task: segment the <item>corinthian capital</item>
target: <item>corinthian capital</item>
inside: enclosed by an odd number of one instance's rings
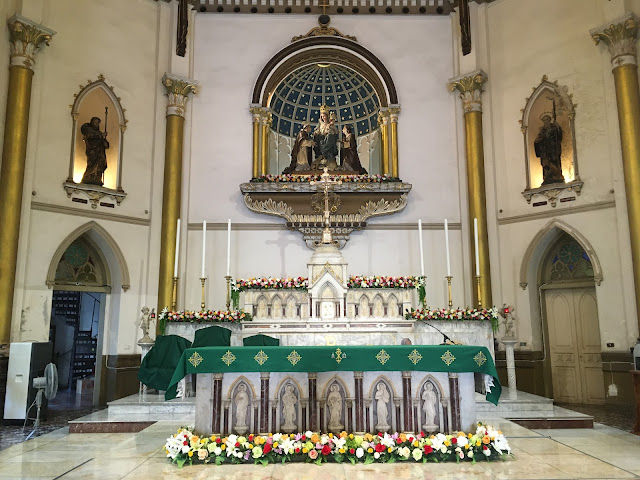
[[[35,23],[22,16],[16,14],[8,20],[8,25],[10,33],[10,65],[24,67],[32,70],[35,63],[35,55],[39,50],[43,43],[48,45],[52,37],[56,32],[41,25]]]
[[[185,113],[185,108],[189,93],[197,94],[197,90],[198,82],[171,74],[165,73],[162,79],[162,82],[166,89],[168,97],[167,111],[167,115],[176,115],[184,117]]]
[[[453,78],[449,80],[449,89],[453,92],[457,89],[463,102],[463,106],[465,113],[476,111],[481,112],[482,108],[481,94],[483,93],[483,86],[488,78],[486,74],[483,70],[477,70],[466,75]]]
[[[613,21],[609,24],[590,30],[590,35],[597,45],[601,42],[605,43],[609,49],[612,65],[616,67],[627,64],[637,64],[636,45],[636,40],[638,33],[638,18],[634,13],[630,12],[623,16]]]

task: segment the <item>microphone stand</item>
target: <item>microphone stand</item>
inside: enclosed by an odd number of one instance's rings
[[[416,319],[416,320],[425,324],[429,326],[434,329],[443,336],[443,341],[444,342],[439,345],[456,345],[457,343],[453,341],[450,337],[443,332],[441,330],[422,319]]]

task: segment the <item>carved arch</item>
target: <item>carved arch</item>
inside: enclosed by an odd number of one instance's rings
[[[117,243],[104,227],[93,220],[77,228],[66,237],[58,247],[53,256],[50,263],[45,282],[50,289],[55,285],[55,275],[57,267],[64,253],[71,244],[81,236],[92,231],[101,237],[110,249],[117,261],[121,277],[121,284],[123,291],[127,291],[130,287],[130,279],[128,267],[124,256]],[[104,257],[104,253],[100,247],[96,245],[96,249],[100,255],[106,266],[108,263]],[[95,242],[89,238],[93,245]]]
[[[334,382],[334,381],[340,384],[344,390],[345,394],[345,399],[350,397],[349,391],[347,385],[344,380],[337,375],[334,375],[325,382],[320,399],[325,399],[328,393],[328,389]]]
[[[543,228],[537,233],[530,243],[523,257],[520,269],[520,286],[525,290],[528,284],[528,277],[532,259],[538,247],[545,238],[556,228],[563,231],[575,239],[585,251],[590,258],[594,274],[594,280],[598,286],[603,280],[603,274],[601,265],[597,255],[590,243],[578,230],[564,222],[557,219],[553,219]]]
[[[237,386],[242,382],[249,386],[251,392],[252,398],[254,400],[258,398],[254,387],[251,381],[243,375],[241,375],[234,380],[230,386],[228,390],[227,399],[231,401],[232,394]]]
[[[374,388],[379,381],[384,381],[390,389],[393,398],[395,399],[400,398],[395,389],[392,382],[384,375],[380,375],[374,379],[370,386],[368,394],[368,398],[373,398],[374,392]]]
[[[427,382],[431,382],[438,390],[440,396],[440,400],[444,402],[446,398],[444,389],[439,381],[434,377],[430,374],[427,374],[422,380],[419,384],[415,393],[416,398]]]
[[[292,376],[288,375],[281,379],[281,380],[278,384],[275,390],[275,394],[274,398],[277,400],[279,399],[279,395],[281,390],[286,384],[289,381],[294,384],[300,395],[301,400],[304,392],[300,384],[292,377]]]

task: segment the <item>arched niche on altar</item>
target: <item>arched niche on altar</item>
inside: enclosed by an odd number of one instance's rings
[[[85,86],[80,85],[80,91],[76,94],[71,109],[72,122],[70,159],[68,176],[63,185],[68,196],[84,199],[84,203],[90,202],[93,209],[99,206],[112,207],[119,204],[126,196],[122,186],[122,169],[124,137],[127,121],[119,97],[114,93],[113,88],[107,84],[103,75],[99,75],[96,81],[88,80]],[[104,142],[100,137],[101,132],[104,137]]]
[[[567,87],[559,85],[557,81],[551,83],[545,74],[538,86],[534,87],[531,97],[527,98],[525,107],[522,109],[521,130],[524,136],[526,187],[522,193],[529,204],[534,196],[545,196],[554,208],[563,191],[572,191],[579,196],[583,184],[579,175],[575,136],[575,105]]]
[[[418,430],[422,430],[429,433],[444,431],[446,422],[448,424],[448,407],[443,388],[438,381],[431,375],[426,375],[419,384],[416,392],[419,405],[417,409],[418,419]]]

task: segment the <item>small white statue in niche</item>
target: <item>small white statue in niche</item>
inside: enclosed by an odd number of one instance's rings
[[[247,432],[249,428],[246,422],[247,420],[247,411],[249,403],[249,396],[247,392],[247,386],[242,382],[238,387],[234,400],[236,408],[236,421],[234,426],[234,430],[241,435]]]
[[[378,423],[375,427],[377,431],[384,432],[388,431],[391,427],[388,422],[388,407],[390,400],[390,395],[388,390],[384,383],[380,382],[377,386],[377,389],[375,394],[375,398],[377,402],[377,415]]]
[[[437,393],[435,392],[433,384],[428,381],[421,397],[423,401],[423,409],[425,416],[425,422],[423,426],[424,430],[430,432],[439,430],[439,427],[435,424],[437,401]]]
[[[287,384],[285,387],[285,391],[282,397],[282,401],[283,409],[282,414],[283,422],[281,426],[282,431],[288,433],[296,431],[298,427],[295,422],[296,418],[296,409],[297,399],[293,385]]]
[[[329,408],[329,418],[328,429],[332,431],[339,431],[344,429],[344,426],[341,422],[342,415],[343,399],[338,386],[335,382],[330,388],[330,392],[327,398],[327,404]]]

